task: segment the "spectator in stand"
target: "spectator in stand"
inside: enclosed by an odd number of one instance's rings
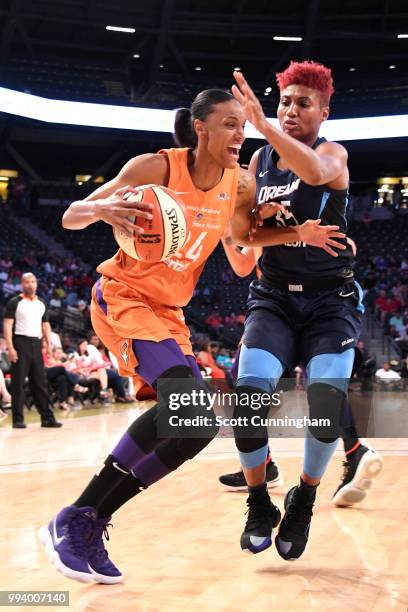
[[[392,289],[392,293],[395,298],[403,305],[401,306],[405,306],[407,301],[407,285],[403,285],[401,280],[398,280],[396,284]]]
[[[5,339],[2,337],[0,337],[0,369],[2,370],[3,374],[7,374],[11,372],[11,363],[8,354],[7,349],[7,345]]]
[[[398,337],[405,332],[405,327],[402,314],[399,312],[395,312],[391,318],[389,319],[389,323],[390,327],[394,327],[397,332],[397,337]]]
[[[383,365],[383,368],[377,370],[375,374],[376,379],[380,386],[381,391],[385,389],[394,390],[400,388],[401,375],[393,369],[392,370],[389,362],[385,362]]]
[[[11,396],[8,391],[6,385],[2,369],[0,369],[0,402],[1,400],[0,409],[0,420],[8,416],[6,412],[4,412],[3,408],[11,408]]]
[[[107,377],[107,384],[108,388],[112,389],[116,397],[116,402],[121,403],[130,403],[134,401],[132,397],[126,393],[124,382],[125,384],[125,379],[119,375],[118,371],[114,367],[107,353],[106,347],[92,329],[88,334],[88,339],[89,343],[87,347],[88,354],[98,363],[106,369]]]
[[[86,380],[95,379],[99,382],[100,388],[99,394],[102,400],[108,400],[108,386],[107,374],[105,366],[98,361],[87,352],[88,344],[87,340],[83,338],[78,340],[78,350],[74,358],[74,368],[71,370],[80,375],[80,377]]]
[[[385,321],[387,316],[387,315],[391,314],[401,308],[401,305],[399,301],[391,295],[387,295],[385,291],[381,290],[379,296],[375,299],[375,304],[379,310],[380,315],[380,319],[383,325]]]
[[[217,365],[221,367],[222,369],[230,371],[231,368],[233,363],[233,360],[228,349],[221,347],[223,348],[220,348],[218,353],[216,357],[216,361]]]
[[[16,274],[12,272],[9,272],[7,280],[3,284],[2,288],[4,296],[8,297],[13,295],[21,291],[21,287],[20,280]]]
[[[214,357],[210,348],[210,343],[207,339],[201,342],[201,347],[197,355],[197,363],[205,368],[210,368],[211,372],[211,379],[225,379],[226,375],[224,371],[216,364]]]
[[[218,330],[223,323],[223,319],[220,314],[215,311],[213,311],[207,318],[204,323],[209,327],[214,330]]]
[[[56,289],[54,289],[53,294],[49,302],[49,308],[52,309],[59,309],[61,308],[63,303],[61,298],[58,294]]]
[[[72,380],[72,376],[76,376],[69,373],[61,362],[56,354],[56,350],[59,351],[59,349],[54,349],[51,356],[47,355],[45,347],[42,351],[47,381],[48,383],[52,383],[56,385],[56,392],[60,410],[70,410],[74,405],[74,399],[73,395],[75,386]],[[81,389],[85,390],[87,389],[81,387]],[[79,386],[77,384],[77,391]]]
[[[356,374],[355,375],[357,379],[361,382],[361,391],[371,390],[371,381],[374,375],[376,368],[376,361],[375,356],[370,354],[367,350],[365,346],[365,342],[361,339],[357,344],[357,348],[361,357],[360,362],[356,359],[356,363],[359,363]]]

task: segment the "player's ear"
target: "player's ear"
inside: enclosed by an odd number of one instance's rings
[[[328,119],[330,112],[330,110],[329,106],[323,106],[321,110],[322,112],[322,121],[324,121]]]
[[[195,119],[193,124],[195,132],[196,132],[197,136],[202,136],[206,134],[207,134],[207,128],[204,122],[198,119]]]

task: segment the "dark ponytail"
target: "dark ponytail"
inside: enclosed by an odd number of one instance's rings
[[[197,144],[197,136],[194,130],[192,122],[191,110],[186,108],[181,108],[176,111],[174,130],[174,139],[177,147],[188,147],[194,149]]]
[[[174,138],[175,142],[178,147],[188,147],[194,149],[197,145],[198,139],[193,126],[194,119],[198,119],[202,121],[206,120],[209,114],[213,112],[216,105],[220,103],[228,102],[235,99],[231,94],[226,91],[218,89],[208,89],[199,93],[194,100],[191,106],[191,110],[186,108],[182,108],[177,110],[175,118],[174,133]]]

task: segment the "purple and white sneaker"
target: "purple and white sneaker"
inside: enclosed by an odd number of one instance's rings
[[[77,508],[71,505],[61,510],[59,514],[47,525],[40,528],[38,535],[45,548],[47,556],[57,570],[67,577],[83,582],[94,582],[94,577],[88,563],[89,546],[94,532],[97,515],[96,510],[91,507]]]
[[[122,581],[123,577],[120,571],[111,561],[105,548],[103,540],[104,535],[107,541],[109,538],[107,527],[112,526],[110,522],[111,517],[97,519],[89,548],[88,561],[89,567],[95,581],[104,584],[114,584]]]

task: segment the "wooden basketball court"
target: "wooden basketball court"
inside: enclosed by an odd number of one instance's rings
[[[0,444],[2,552],[0,559],[1,590],[69,590],[71,610],[89,611],[200,611],[311,610],[406,611],[408,604],[407,494],[408,486],[408,439],[379,439],[371,441],[384,457],[384,468],[364,503],[349,509],[334,508],[329,501],[339,483],[343,453],[338,450],[321,485],[308,548],[300,561],[289,563],[280,558],[274,548],[254,556],[241,553],[239,540],[245,519],[245,493],[224,491],[218,483],[217,475],[237,469],[235,444],[231,438],[218,438],[197,458],[132,500],[115,515],[108,546],[111,557],[125,575],[125,583],[112,586],[74,582],[57,573],[48,561],[37,536],[37,529],[49,520],[64,506],[73,502],[123,432],[139,413],[139,408],[125,410],[66,416],[63,429],[55,430],[40,429],[37,419],[24,430],[12,430],[8,418],[0,428]],[[302,439],[279,440],[273,440],[273,450],[285,479],[284,485],[272,491],[272,498],[282,509],[284,494],[298,480],[302,458]]]

